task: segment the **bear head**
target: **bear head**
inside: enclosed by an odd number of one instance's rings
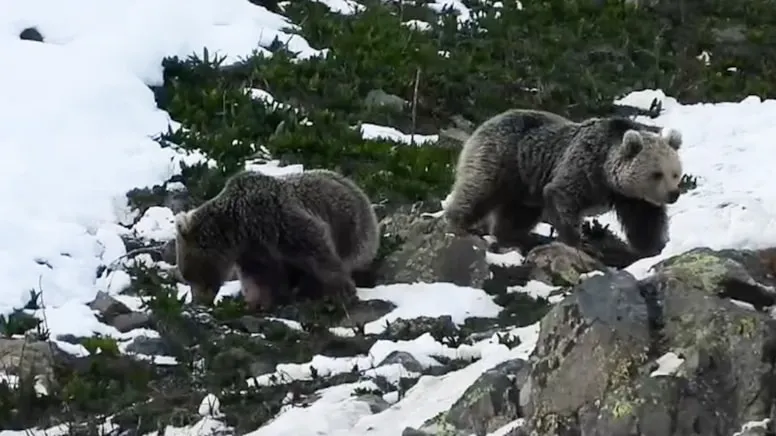
[[[612,150],[607,163],[607,176],[613,189],[619,193],[632,198],[638,198],[656,206],[662,206],[676,202],[680,195],[680,182],[683,174],[682,166],[678,151],[682,143],[681,133],[675,129],[665,128],[658,133],[647,130],[628,129],[623,135],[620,144]]]
[[[229,277],[234,267],[234,260],[230,259],[228,247],[225,246],[224,241],[215,227],[215,222],[206,220],[208,215],[199,210],[179,213],[175,218],[176,230],[176,255],[177,271],[181,279],[191,287],[192,299],[198,303],[209,304],[213,301],[221,286]]]

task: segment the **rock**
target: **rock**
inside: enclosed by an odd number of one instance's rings
[[[289,328],[281,322],[272,320],[267,320],[251,315],[244,315],[240,317],[234,322],[239,326],[239,329],[251,334],[257,334],[262,333],[262,331],[268,323],[273,324],[282,325],[283,328]]]
[[[392,352],[381,361],[377,366],[378,367],[397,363],[402,365],[408,372],[422,373],[424,369],[423,365],[411,354],[404,351],[397,350]]]
[[[25,28],[19,35],[19,39],[40,42],[44,42],[44,38],[37,28],[33,27]]]
[[[375,206],[376,212],[380,220],[380,227],[383,234],[394,236],[402,240],[408,239],[413,234],[412,225],[419,220],[425,220],[425,214],[430,214],[439,211],[442,202],[428,202],[418,202],[411,205],[404,205],[399,207],[394,210],[388,210],[383,205]]]
[[[378,319],[395,309],[396,305],[388,301],[380,300],[359,300],[348,306],[348,316],[339,323],[340,327],[350,328],[358,326],[362,326]]]
[[[152,328],[153,324],[151,318],[148,314],[141,312],[134,312],[121,302],[104,292],[100,291],[92,302],[87,305],[92,309],[99,312],[99,319],[103,322],[112,326],[123,333],[130,331],[137,328]]]
[[[380,89],[379,89],[369,91],[365,99],[365,104],[369,109],[382,108],[387,108],[399,113],[403,111],[408,102],[402,98],[393,94],[389,94]]]
[[[736,256],[733,250],[716,252],[708,248],[697,248],[680,255],[665,260],[655,265],[654,270],[678,278],[692,284],[695,288],[713,295],[731,298],[751,304],[758,310],[776,304],[776,291],[758,282],[742,264],[734,258],[743,258],[747,255],[742,252]]]
[[[54,354],[52,351],[52,346],[49,342],[24,339],[10,339],[0,338],[0,373],[8,374],[17,376],[24,380],[33,377],[37,378],[44,386],[49,387],[54,380],[54,373],[53,369],[54,361]]]
[[[109,325],[118,315],[124,314],[128,314],[132,312],[125,304],[115,299],[105,292],[99,291],[96,295],[94,300],[87,305],[92,309],[98,311],[101,321]]]
[[[517,434],[651,435],[732,435],[749,421],[760,421],[773,416],[776,393],[771,387],[776,379],[776,322],[766,314],[742,306],[729,299],[744,301],[756,306],[773,302],[769,289],[758,283],[738,259],[755,257],[754,252],[715,251],[703,247],[668,259],[656,266],[656,274],[639,282],[625,271],[611,271],[590,278],[577,285],[571,295],[553,308],[542,321],[537,345],[530,359],[530,374],[520,388],[519,404],[527,421]]]
[[[119,332],[124,333],[140,328],[147,328],[152,329],[154,325],[152,319],[148,314],[141,312],[132,312],[130,313],[117,315],[109,324],[116,328]]]
[[[432,434],[450,434],[451,429],[463,435],[475,434],[480,435],[491,433],[520,417],[521,413],[519,405],[520,388],[528,378],[530,367],[523,359],[514,359],[502,363],[485,372],[462,394],[449,411],[442,413],[423,425],[419,430]]]
[[[379,283],[422,283],[447,282],[462,286],[481,288],[490,274],[486,258],[487,243],[480,237],[469,235],[460,236],[447,233],[444,220],[440,218],[427,218],[419,217],[411,222],[404,233],[406,237],[397,250],[386,257],[378,270]],[[399,221],[401,218],[392,217],[391,220]]]
[[[461,115],[457,114],[450,117],[451,122],[455,128],[461,130],[470,134],[476,129],[477,125],[473,122],[467,119]]]
[[[449,128],[447,129],[440,129],[436,146],[441,147],[455,149],[460,149],[471,134],[458,128]]]
[[[436,317],[420,316],[414,318],[408,319],[399,318],[389,323],[386,329],[386,334],[392,338],[415,338],[427,332],[432,332],[452,334],[456,332],[457,328],[450,315]]]
[[[749,250],[721,250],[715,253],[721,256],[728,259],[734,260],[742,265],[757,282],[762,283],[768,286],[776,286],[776,248],[770,248],[766,249],[753,251]]]
[[[739,23],[735,23],[720,27],[710,29],[715,42],[723,44],[742,44],[747,42],[747,33],[748,29],[746,25]]]
[[[365,403],[369,406],[370,410],[373,414],[379,413],[389,408],[390,404],[380,396],[373,394],[365,394],[357,397],[358,400]]]
[[[136,337],[127,345],[126,352],[150,356],[165,355],[169,355],[169,350],[167,345],[163,339],[159,338],[153,338],[140,335]]]
[[[534,266],[524,262],[523,263],[510,265],[490,264],[491,277],[486,282],[486,287],[491,285],[491,289],[502,289],[506,292],[506,288],[513,286],[524,286],[536,273],[533,272]]]
[[[212,359],[210,371],[217,374],[222,379],[242,380],[270,373],[274,371],[275,366],[274,362],[263,359],[242,347],[236,346],[225,349],[219,353]]]
[[[561,286],[575,285],[579,282],[581,274],[606,269],[605,265],[584,252],[559,242],[554,242],[539,246],[531,250],[525,258],[525,263],[532,266],[530,278],[550,285]]]
[[[401,436],[433,436],[432,434],[416,429],[412,427],[407,427],[402,431]]]

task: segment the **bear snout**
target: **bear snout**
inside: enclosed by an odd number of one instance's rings
[[[680,191],[678,190],[673,191],[669,192],[668,199],[668,203],[671,204],[672,204],[679,200],[678,199],[680,196]]]

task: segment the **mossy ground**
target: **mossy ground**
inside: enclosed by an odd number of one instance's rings
[[[550,110],[576,119],[613,113],[612,100],[633,90],[657,87],[684,102],[738,100],[750,94],[773,98],[774,48],[761,42],[776,39],[776,11],[768,1],[715,2],[680,10],[669,4],[644,9],[609,0],[595,2],[558,0],[506,3],[499,9],[488,3],[467,0],[475,19],[459,26],[454,12],[435,13],[421,2],[401,6],[368,0],[365,11],[351,16],[333,14],[321,2],[292,1],[283,13],[301,25],[299,32],[315,48],[331,48],[329,57],[297,61],[279,43],[272,47],[273,57],[256,56],[227,67],[207,51],[186,59],[167,59],[164,63],[164,86],[154,89],[158,105],[186,128],[159,137],[160,144],[203,153],[217,165],[182,165],[182,174],[169,181],[183,183],[188,193],[181,207],[192,208],[218,192],[230,175],[266,152],[283,162],[334,169],[354,178],[377,203],[401,204],[445,196],[452,181],[451,169],[457,154],[455,148],[399,144],[386,140],[365,140],[355,126],[362,122],[393,126],[406,133],[434,134],[462,118],[476,124],[500,111],[516,106]],[[75,339],[91,349],[102,351],[84,359],[61,358],[54,374],[58,387],[42,398],[33,394],[29,379],[13,390],[0,381],[0,429],[68,423],[89,423],[70,432],[82,434],[99,434],[96,424],[109,414],[125,429],[143,432],[194,421],[199,401],[209,392],[219,396],[226,421],[240,433],[255,429],[275,414],[284,402],[298,400],[319,388],[362,377],[357,371],[330,378],[319,377],[275,387],[246,388],[245,378],[279,362],[304,362],[316,354],[353,355],[366,352],[379,336],[368,336],[336,337],[327,328],[343,318],[341,307],[328,301],[278,308],[276,316],[300,321],[302,330],[245,313],[239,301],[227,300],[208,312],[180,303],[174,285],[158,269],[134,268],[131,292],[148,295],[153,327],[161,333],[160,347],[180,362],[177,366],[154,365],[122,358],[113,339]],[[474,332],[516,322],[531,323],[543,314],[547,305],[492,289],[509,308],[499,320],[473,320],[461,329],[441,323],[429,329],[452,345],[465,341]],[[169,198],[165,185],[130,194],[130,203],[142,211]],[[21,312],[2,323],[8,335],[42,327]],[[271,108],[245,91],[259,87],[288,107]],[[379,105],[367,96],[378,90],[392,97],[392,104]],[[415,30],[401,23],[413,18],[429,22],[428,30]],[[406,339],[423,333],[410,328],[393,330],[392,337]],[[734,42],[724,39],[725,31],[737,25],[741,36]],[[708,65],[697,58],[703,50],[712,54]],[[278,12],[276,1],[262,5]],[[410,382],[384,389],[406,389]]]

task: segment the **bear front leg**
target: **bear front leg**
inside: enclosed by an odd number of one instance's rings
[[[581,210],[577,202],[569,193],[570,191],[562,185],[551,183],[546,185],[543,191],[543,195],[545,203],[545,208],[544,212],[547,220],[557,233],[557,241],[578,249],[581,245],[581,225],[582,221]]]
[[[631,248],[640,258],[658,256],[665,247],[669,239],[668,231],[669,221],[665,206],[657,206],[638,199],[630,198],[620,195],[614,195],[614,209]]]

